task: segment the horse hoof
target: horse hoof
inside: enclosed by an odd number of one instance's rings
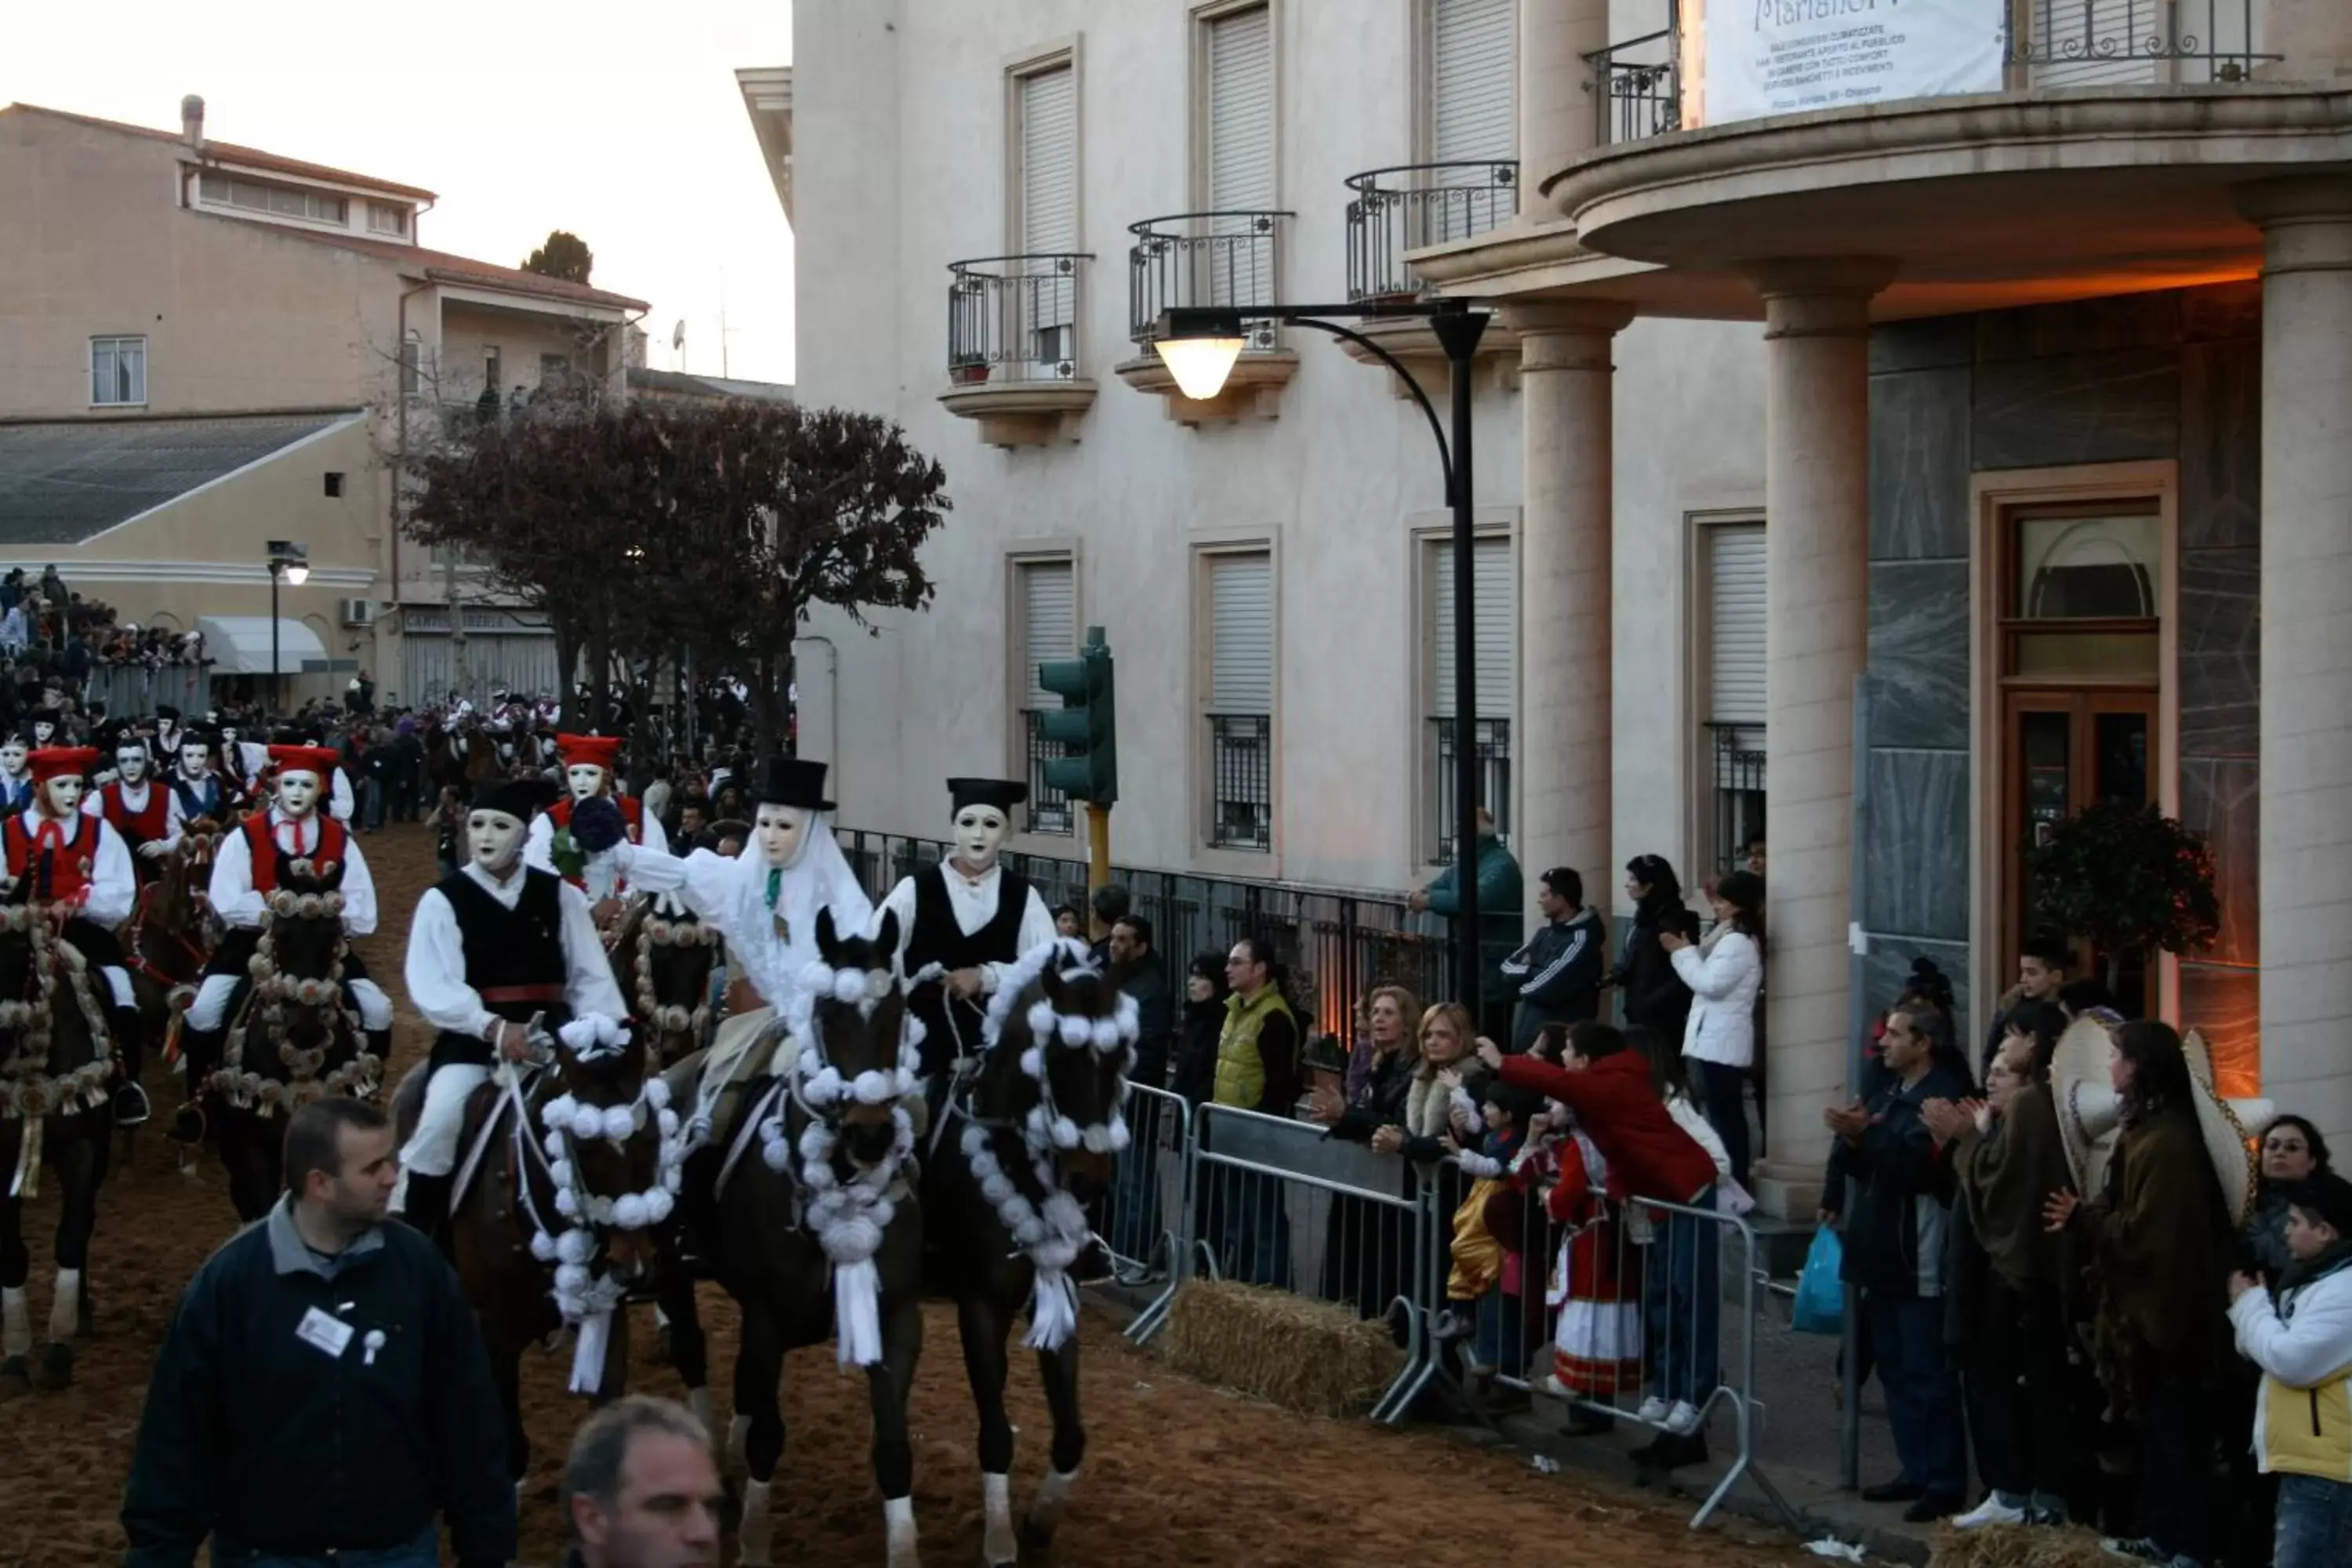
[[[1041,1520],[1033,1515],[1024,1517],[1021,1525],[1020,1539],[1023,1549],[1040,1554],[1050,1551],[1058,1522]]]
[[[73,1352],[69,1346],[62,1343],[50,1343],[44,1348],[39,1363],[33,1375],[33,1386],[43,1392],[60,1392],[70,1386],[72,1379]]]
[[[0,1404],[29,1394],[33,1388],[27,1357],[17,1353],[0,1361]]]

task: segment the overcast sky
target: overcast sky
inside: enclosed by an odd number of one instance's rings
[[[544,7],[496,0],[409,0],[398,6],[341,9],[295,0],[85,0],[69,5],[0,0],[0,102],[19,101],[177,131],[182,95],[205,97],[208,136],[438,192],[418,236],[426,246],[512,267],[557,226],[575,231],[595,253],[594,283],[651,301],[649,364],[677,369],[671,329],[686,321],[685,369],[721,371],[720,314],[726,318],[726,368],[738,378],[793,380],[793,241],[731,72],[791,63],[790,0],[581,0]]]

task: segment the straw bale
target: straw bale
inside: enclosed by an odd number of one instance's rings
[[[1929,1568],[2115,1568],[2116,1558],[2104,1552],[2098,1534],[2078,1527],[2057,1529],[1999,1524],[1973,1531],[1958,1531],[1947,1523],[1938,1528],[1932,1547]]]
[[[1386,1322],[1360,1321],[1345,1308],[1270,1289],[1224,1281],[1194,1279],[1180,1288],[1157,1345],[1171,1367],[1197,1379],[1232,1388],[1314,1417],[1354,1417],[1367,1413],[1403,1366],[1403,1353],[1392,1343]]]

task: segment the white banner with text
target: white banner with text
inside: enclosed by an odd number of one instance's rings
[[[2003,84],[2006,0],[1706,0],[1703,43],[1703,115],[1707,124],[1900,100],[2000,90]]]

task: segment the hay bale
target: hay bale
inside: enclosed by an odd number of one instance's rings
[[[1326,1417],[1355,1417],[1367,1413],[1402,1368],[1404,1359],[1384,1322],[1360,1321],[1345,1308],[1270,1289],[1226,1281],[1193,1279],[1180,1288],[1156,1343],[1170,1366],[1188,1375],[1257,1396],[1305,1415]]]
[[[2099,1534],[2076,1526],[2059,1529],[1999,1524],[1974,1531],[1957,1531],[1948,1522],[1939,1527],[1932,1543],[1930,1568],[2114,1568],[2116,1559],[2103,1550]]]

